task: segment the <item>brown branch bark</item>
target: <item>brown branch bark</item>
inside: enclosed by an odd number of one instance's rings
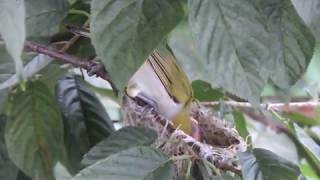
[[[88,74],[91,75],[95,75],[109,82],[112,88],[115,92],[117,95],[118,91],[118,90],[105,69],[103,65],[96,62],[85,59],[82,59],[78,57],[68,54],[62,51],[59,51],[44,45],[29,41],[25,41],[25,50],[35,52],[37,53],[46,55],[53,58],[58,61],[69,64],[73,65],[74,67],[78,67],[87,70]]]

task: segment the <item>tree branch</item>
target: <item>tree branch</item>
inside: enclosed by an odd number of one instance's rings
[[[103,65],[91,60],[83,59],[80,58],[66,53],[62,51],[59,51],[37,43],[29,41],[25,41],[25,48],[26,50],[46,55],[53,58],[58,61],[69,64],[73,65],[75,67],[79,67],[84,69],[88,71],[88,75],[95,75],[109,82],[112,88],[116,94],[118,94],[118,90],[105,69]]]
[[[320,106],[320,102],[308,101],[310,102],[299,102],[281,103],[266,103],[260,104],[261,108],[268,110],[282,110],[287,107],[293,108],[312,107],[316,107]],[[244,102],[228,101],[221,102],[215,101],[211,101],[213,102],[202,102],[200,103],[201,105],[209,107],[216,106],[223,104],[235,107],[242,108],[253,108],[252,104],[248,102]]]
[[[205,102],[199,103],[205,106],[210,107],[216,106],[221,104],[225,104],[239,109],[242,112],[246,114],[252,118],[252,119],[270,127],[277,132],[280,132],[288,134],[289,132],[288,128],[283,124],[274,120],[272,117],[269,117],[258,112],[257,112],[251,104],[247,102],[246,102],[224,101],[226,102]],[[260,104],[261,108],[265,109],[268,111],[278,111],[285,112],[298,111],[299,113],[299,109],[306,109],[310,108],[313,109],[320,106],[320,102],[310,101],[306,101],[308,102],[301,102],[279,103],[266,103]],[[308,116],[312,116],[312,114]]]

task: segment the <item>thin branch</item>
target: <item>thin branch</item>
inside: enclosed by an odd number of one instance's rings
[[[65,26],[67,30],[75,35],[80,36],[87,38],[90,38],[90,34],[89,30],[82,27],[83,28],[81,28],[77,26],[71,25],[67,25]]]
[[[287,107],[293,108],[312,107],[316,107],[320,106],[320,102],[310,101],[308,102],[299,102],[281,103],[266,103],[260,104],[261,108],[268,110],[282,110]],[[248,102],[244,102],[228,101],[221,102],[215,101],[211,102],[202,102],[199,104],[209,107],[213,106],[217,106],[223,104],[235,107],[242,108],[253,108],[252,104]]]
[[[277,132],[280,132],[288,134],[289,132],[288,128],[283,124],[274,120],[272,117],[269,117],[258,112],[253,108],[255,107],[251,104],[247,102],[226,101],[224,102],[201,102],[202,105],[209,107],[217,106],[223,104],[231,106],[237,108],[246,114],[254,120],[259,122],[265,125],[270,127]],[[320,102],[314,101],[308,101],[306,102],[301,102],[279,103],[266,103],[260,104],[261,108],[265,109],[268,111],[285,111],[285,112],[291,109],[295,109],[311,107],[318,107],[320,106]]]
[[[78,35],[75,34],[68,42],[68,43],[60,50],[65,51],[71,47],[71,46],[82,36]],[[84,28],[89,25],[90,22],[88,18],[82,26]]]
[[[82,59],[78,57],[65,53],[66,52],[56,50],[40,44],[33,42],[29,41],[25,41],[25,49],[27,50],[46,55],[64,63],[70,64],[74,66],[75,67],[83,68],[83,69],[87,70],[89,75],[93,75],[94,74],[103,79],[109,82],[114,91],[117,93],[118,91],[115,85],[112,81],[108,74],[103,65],[96,62],[85,59]]]

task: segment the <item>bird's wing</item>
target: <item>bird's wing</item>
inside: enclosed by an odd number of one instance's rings
[[[182,103],[187,103],[191,102],[192,98],[192,88],[188,78],[185,73],[177,63],[175,56],[167,49],[165,50],[159,51],[155,51],[149,56],[148,61],[159,78],[167,91],[169,95],[174,101]]]

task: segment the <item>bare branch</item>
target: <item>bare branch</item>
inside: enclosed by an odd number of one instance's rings
[[[85,59],[82,59],[78,57],[65,53],[66,52],[56,50],[40,44],[33,42],[29,41],[25,41],[25,49],[31,51],[41,54],[44,54],[55,59],[56,60],[73,65],[75,67],[79,67],[84,69],[87,70],[89,75],[93,75],[94,74],[103,79],[109,82],[114,91],[117,93],[118,91],[115,85],[112,81],[108,74],[103,65],[96,62]]]
[[[268,110],[282,110],[286,107],[294,108],[311,107],[316,107],[320,106],[320,102],[310,101],[306,102],[299,102],[281,103],[266,103],[260,104],[261,108]],[[211,101],[213,102],[201,102],[201,105],[206,106],[215,106],[223,104],[235,107],[242,108],[253,108],[252,104],[248,102],[244,102],[228,101],[221,102],[215,101]]]

